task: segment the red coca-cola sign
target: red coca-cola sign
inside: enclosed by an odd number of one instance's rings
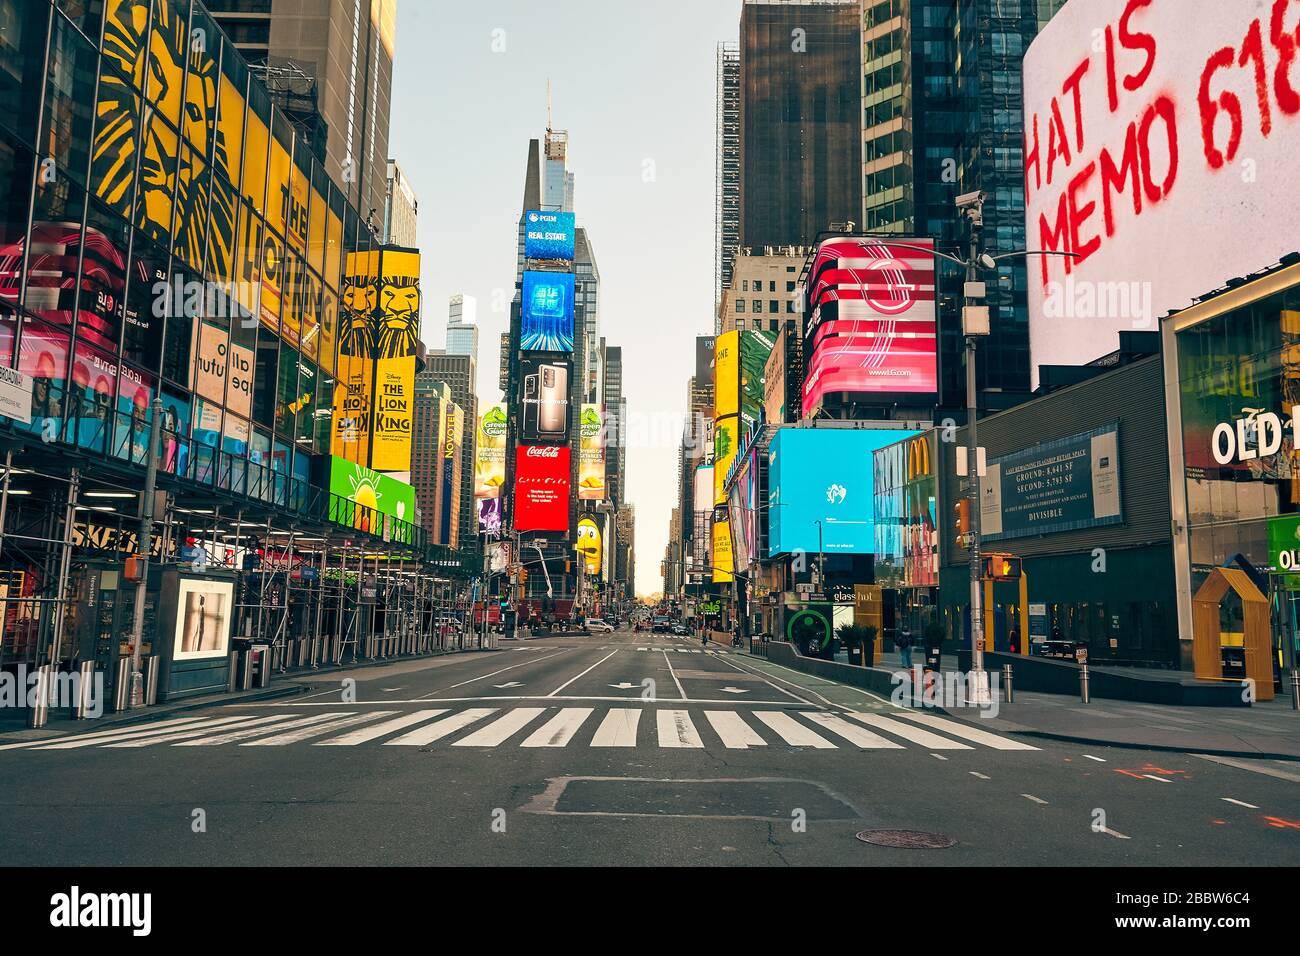
[[[571,486],[571,454],[569,448],[557,446],[521,446],[516,449],[514,527],[516,531],[542,531],[569,532]]]

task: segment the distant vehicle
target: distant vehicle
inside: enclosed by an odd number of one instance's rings
[[[672,634],[679,636],[688,636],[691,632],[689,628],[684,624],[679,622],[674,622],[671,626],[670,630]]]
[[[653,633],[666,633],[671,631],[672,623],[669,618],[662,616],[657,616],[652,619],[651,629]]]
[[[593,633],[609,633],[614,631],[614,627],[607,622],[601,619],[589,619],[586,623],[586,631]]]

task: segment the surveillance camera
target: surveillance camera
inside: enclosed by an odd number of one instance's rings
[[[986,198],[985,192],[980,190],[959,195],[955,201],[955,205],[960,209],[965,209],[978,206],[983,203]]]

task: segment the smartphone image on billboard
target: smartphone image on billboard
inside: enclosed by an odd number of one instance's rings
[[[538,398],[536,405],[538,412],[537,430],[540,435],[555,436],[564,434],[567,426],[568,396],[568,370],[565,366],[555,365],[541,365],[539,369],[540,380]]]
[[[527,438],[535,437],[538,431],[539,409],[539,373],[524,375],[523,384],[523,416],[522,429],[523,435]]]

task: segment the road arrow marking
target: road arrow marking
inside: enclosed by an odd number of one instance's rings
[[[737,688],[733,686],[730,686],[725,688],[721,688],[722,692],[733,694],[741,694],[748,693],[749,690]]]
[[[511,682],[501,685],[493,685],[498,689],[509,689],[524,686],[523,683],[517,682]]]
[[[613,688],[625,690],[635,688],[637,685],[626,681],[621,683],[607,685]]]

